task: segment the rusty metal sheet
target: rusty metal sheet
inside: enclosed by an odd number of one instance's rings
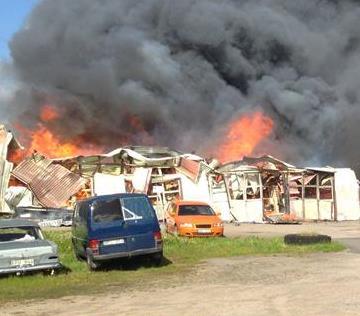
[[[28,185],[30,189],[41,204],[46,207],[52,207],[59,208],[65,206],[68,199],[73,195],[78,192],[85,183],[86,180],[68,170],[60,165],[54,164],[48,159],[29,159],[31,160],[26,160],[19,164],[11,173],[18,179]]]
[[[180,166],[176,168],[178,170],[188,176],[192,181],[197,182],[201,170],[200,166],[200,162],[184,158],[181,158],[180,165]]]

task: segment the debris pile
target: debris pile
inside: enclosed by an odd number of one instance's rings
[[[128,146],[103,154],[50,159],[36,153],[17,163],[11,162],[11,152],[22,148],[11,135],[1,126],[0,131],[1,148],[0,167],[0,210],[2,214],[12,214],[22,207],[33,207],[71,210],[77,201],[88,197],[107,194],[133,192],[144,193],[148,195],[161,221],[165,218],[166,207],[173,199],[195,200],[209,203],[216,211],[221,213],[222,219],[226,221],[264,223],[297,223],[304,220],[356,220],[360,218],[359,198],[358,193],[359,187],[355,174],[351,169],[341,168],[299,168],[270,156],[254,158],[245,157],[241,160],[220,164],[216,159],[208,160],[194,154],[182,153],[165,147],[149,146]]]

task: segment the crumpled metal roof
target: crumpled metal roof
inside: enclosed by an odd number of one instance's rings
[[[86,180],[70,171],[61,165],[55,164],[49,159],[37,158],[33,159],[25,160],[18,165],[12,172],[15,177],[27,185],[41,204],[46,207],[50,207],[59,208],[65,206],[68,199],[80,190],[83,185],[85,184]]]

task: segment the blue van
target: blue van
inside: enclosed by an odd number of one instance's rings
[[[163,257],[163,245],[161,233],[157,217],[155,212],[147,196],[143,194],[114,194],[94,197],[84,200],[78,202],[74,211],[72,227],[72,240],[75,256],[79,259],[86,259],[90,270],[95,270],[105,261],[141,255],[147,255],[151,256],[155,263],[160,264]]]

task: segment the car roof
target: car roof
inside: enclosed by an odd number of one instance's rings
[[[144,197],[148,197],[144,194],[136,193],[117,193],[119,194],[103,195],[91,197],[83,200],[78,201],[77,204],[81,204],[84,203],[88,204],[95,201],[100,200],[106,200],[110,198],[119,198]]]
[[[0,221],[0,228],[6,228],[23,227],[40,227],[34,222],[29,220],[17,219],[3,219],[1,220]]]
[[[209,206],[209,204],[205,202],[199,201],[183,200],[176,200],[174,203],[177,205],[202,205]]]

